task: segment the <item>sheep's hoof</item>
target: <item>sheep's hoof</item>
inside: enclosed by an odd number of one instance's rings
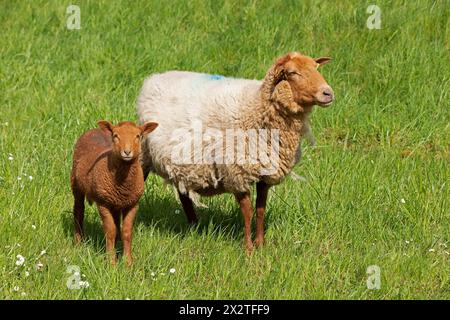
[[[190,226],[194,226],[198,225],[198,219],[196,218],[197,219],[189,220],[188,223]]]

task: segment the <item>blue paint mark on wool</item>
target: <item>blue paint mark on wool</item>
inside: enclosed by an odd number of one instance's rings
[[[221,75],[217,75],[215,74],[213,75],[208,75],[209,79],[212,80],[221,80],[225,79],[225,77]]]

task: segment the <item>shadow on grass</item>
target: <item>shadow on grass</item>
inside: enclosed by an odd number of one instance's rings
[[[189,233],[194,229],[196,233],[203,234],[205,233],[213,236],[220,234],[224,237],[238,240],[242,240],[242,233],[243,225],[241,212],[237,205],[230,209],[223,205],[225,201],[217,201],[219,197],[207,198],[202,198],[202,200],[209,208],[196,208],[196,213],[199,220],[197,225],[193,226],[189,225],[181,204],[174,195],[166,194],[162,197],[156,196],[149,191],[141,198],[136,224],[141,224],[155,228],[163,233],[168,233],[185,235]],[[222,197],[231,196],[229,195],[223,195]]]
[[[233,197],[230,195],[223,195],[219,197],[207,198],[201,200],[208,204],[208,208],[196,208],[196,212],[199,219],[198,225],[194,226],[189,225],[181,205],[179,201],[171,194],[167,192],[162,196],[156,195],[149,190],[147,190],[140,200],[140,205],[138,214],[135,222],[135,226],[141,224],[147,227],[155,228],[163,234],[176,234],[184,236],[194,231],[200,234],[206,234],[212,237],[231,238],[235,241],[242,241],[243,233],[243,220],[238,204],[233,202],[232,206],[226,206],[226,200],[220,197]],[[105,239],[100,219],[95,205],[89,206],[86,202],[85,216],[83,228],[84,232],[84,242],[90,244],[98,251],[105,251]],[[61,221],[66,238],[74,238],[74,226],[72,210],[65,210],[61,216]],[[122,250],[122,242],[118,241],[116,247],[120,256]],[[270,215],[266,215],[266,224],[270,219]]]
[[[83,226],[84,235],[83,242],[85,244],[92,245],[96,251],[105,251],[105,247],[106,243],[100,217],[95,206],[89,206],[86,201],[85,216]],[[74,221],[73,214],[72,210],[64,210],[61,216],[61,222],[63,227],[64,233],[66,237],[72,239],[75,246],[74,237]],[[121,254],[121,246],[119,242],[116,246]]]

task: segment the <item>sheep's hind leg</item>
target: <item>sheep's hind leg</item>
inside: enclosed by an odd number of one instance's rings
[[[264,242],[264,218],[268,193],[270,186],[265,183],[261,181],[257,183],[256,187],[257,191],[256,206],[256,234],[255,245],[258,247],[262,246]]]
[[[198,221],[193,204],[192,200],[186,195],[185,195],[178,191],[179,196],[182,206],[187,218],[189,224],[196,224]]]
[[[253,214],[253,210],[251,202],[250,193],[240,193],[235,195],[236,199],[240,206],[244,219],[244,242],[248,255],[253,251],[253,245],[251,235],[251,223]]]
[[[108,254],[111,264],[115,266],[117,259],[115,249],[116,232],[117,232],[112,212],[107,208],[101,205],[97,205],[103,224],[103,229],[105,234],[106,240],[106,253]]]
[[[73,191],[74,201],[74,206],[73,211],[74,217],[75,235],[75,242],[76,244],[80,244],[82,240],[83,236],[83,228],[84,212],[85,208],[84,199],[85,198],[84,194],[76,190]]]

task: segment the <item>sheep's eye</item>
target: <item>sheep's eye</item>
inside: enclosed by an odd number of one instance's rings
[[[291,76],[296,75],[301,76],[301,74],[299,72],[295,71],[291,71],[287,73],[289,74],[287,75]]]

